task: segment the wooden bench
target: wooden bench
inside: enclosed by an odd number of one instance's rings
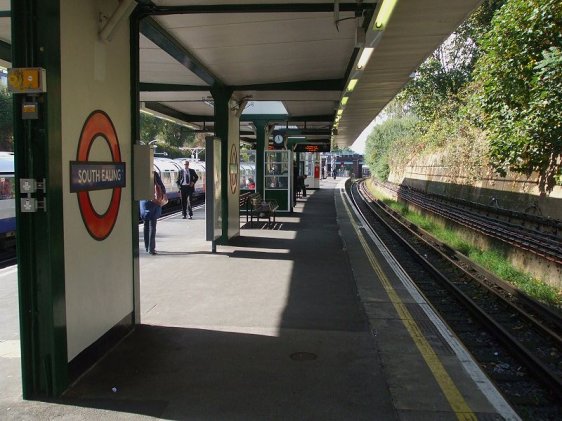
[[[273,224],[275,224],[275,220],[276,212],[279,206],[275,200],[264,201],[262,198],[260,193],[254,193],[248,200],[251,206],[250,209],[250,227],[253,227],[253,222],[254,216],[258,222],[260,218],[268,217],[268,225],[271,225],[271,219],[273,216]]]
[[[249,216],[252,208],[251,199],[256,195],[261,197],[262,196],[258,194],[260,193],[245,192],[245,193],[240,194],[239,203],[239,207],[240,209],[245,211],[246,218],[246,222],[250,221],[249,220]]]

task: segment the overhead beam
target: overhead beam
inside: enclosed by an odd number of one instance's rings
[[[158,102],[152,102],[144,102],[144,106],[145,108],[168,116],[187,123],[204,122],[214,122],[214,116],[192,115],[184,113],[162,104]]]
[[[174,84],[162,83],[145,83],[141,82],[139,85],[140,92],[190,92],[203,91],[210,92],[209,86],[193,85]]]
[[[327,2],[325,3],[301,3],[257,4],[233,4],[180,6],[162,6],[148,5],[143,7],[143,12],[149,15],[195,14],[253,13],[319,13],[323,12],[330,13],[334,13],[334,2]],[[354,12],[359,13],[364,10],[375,10],[377,3],[340,3],[338,7],[340,12]]]
[[[329,79],[327,80],[314,80],[304,81],[284,82],[260,84],[256,84],[233,86],[234,91],[342,91],[345,87],[346,79]]]
[[[301,134],[311,136],[317,136],[330,135],[331,133],[331,129],[302,129],[298,130]]]
[[[177,119],[186,123],[203,122],[214,122],[214,116],[210,115],[194,115],[186,114],[177,110],[155,101],[146,101],[144,104],[145,108]],[[269,120],[269,121],[288,122],[294,121],[299,122],[323,122],[330,123],[334,120],[334,115],[293,116],[281,115],[268,115],[250,114],[240,116],[240,121]],[[303,129],[306,130],[316,130],[320,131],[323,129]],[[321,135],[326,133],[317,133]],[[313,133],[307,133],[311,135]]]
[[[240,85],[231,87],[234,91],[342,91],[345,87],[346,79],[329,79],[325,80],[315,80],[271,83],[263,84]],[[210,91],[210,86],[157,83],[146,83],[139,83],[139,88],[141,92],[185,92]]]
[[[333,120],[335,116],[335,114],[331,114],[329,115],[322,115],[300,116],[291,116],[286,119],[289,121],[298,121],[309,122],[307,121],[316,122],[327,122],[331,123]]]
[[[290,116],[283,114],[276,115],[260,114],[242,114],[239,121],[260,121],[283,122],[289,122],[293,121],[300,122],[324,122],[330,124],[333,120],[335,115],[327,115],[305,116]]]
[[[151,17],[145,17],[140,22],[140,32],[164,51],[210,86],[224,86],[224,83],[208,69],[195,57]]]

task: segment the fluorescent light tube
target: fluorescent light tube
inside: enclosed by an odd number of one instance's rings
[[[373,52],[374,48],[372,48],[366,47],[368,48],[364,48],[357,64],[357,68],[358,70],[362,70],[368,62]]]
[[[382,31],[386,29],[386,26],[391,16],[397,2],[397,0],[384,0],[383,4],[382,4],[374,24],[373,30],[378,31]]]

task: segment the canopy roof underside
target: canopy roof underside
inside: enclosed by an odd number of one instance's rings
[[[400,90],[420,64],[456,29],[481,0],[398,0],[393,13],[383,32],[373,31],[374,21],[381,6],[382,1],[272,0],[204,0],[137,0],[145,16],[140,23],[139,61],[141,109],[188,123],[203,131],[212,132],[214,126],[212,88],[232,89],[234,101],[246,108],[242,115],[241,136],[252,140],[252,108],[256,101],[281,101],[288,114],[271,117],[271,124],[285,124],[309,132],[308,140],[329,141],[340,147],[351,146],[364,129]],[[0,46],[10,44],[10,18],[0,14]],[[361,70],[357,70],[357,61],[365,46],[375,46],[368,64]],[[358,79],[352,93],[346,90],[350,79]],[[338,108],[343,109],[336,131],[334,125]],[[0,9],[9,10],[9,1],[0,0]],[[339,104],[344,95],[349,97],[344,108]],[[361,43],[363,31],[367,42]]]

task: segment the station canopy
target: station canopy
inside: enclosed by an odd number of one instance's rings
[[[282,110],[273,112],[270,118],[271,127],[291,127],[291,132],[305,137],[307,142],[328,142],[341,148],[351,146],[359,135],[408,81],[417,68],[468,16],[481,0],[387,0],[375,1],[333,0],[258,0],[136,0],[146,16],[140,22],[139,59],[141,110],[172,119],[200,131],[212,133],[214,128],[213,87],[232,89],[233,101],[242,108],[240,138],[255,142],[255,128],[252,123],[259,115],[270,115],[265,109]],[[0,47],[9,42],[9,34],[0,15]],[[9,4],[6,0],[0,0],[0,7]]]

